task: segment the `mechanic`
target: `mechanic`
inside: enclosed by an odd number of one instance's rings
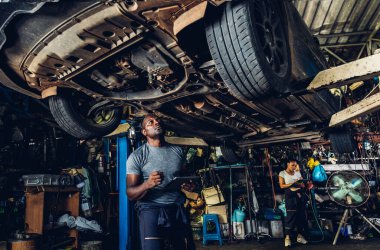
[[[286,169],[279,173],[279,184],[281,189],[285,189],[285,205],[286,209],[285,228],[285,247],[291,247],[291,238],[294,236],[295,228],[297,228],[298,235],[297,236],[297,242],[303,244],[308,244],[307,240],[304,238],[303,234],[305,234],[307,229],[307,221],[306,198],[304,190],[305,184],[301,182],[302,176],[300,172],[299,167],[297,172],[297,164],[296,160],[292,159],[288,159]]]
[[[148,250],[164,249],[165,240],[170,242],[175,249],[196,249],[192,237],[189,217],[183,205],[185,200],[180,190],[168,190],[164,187],[176,176],[180,176],[184,170],[185,155],[182,148],[165,142],[164,137],[164,130],[159,120],[155,115],[149,114],[142,120],[141,131],[148,141],[131,154],[127,161],[127,194],[130,200],[136,200],[136,208],[139,219],[140,236],[142,248]]]

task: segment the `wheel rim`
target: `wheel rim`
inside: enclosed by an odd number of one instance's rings
[[[90,121],[90,122],[99,126],[106,126],[114,120],[115,114],[115,108],[111,107],[106,107],[101,105],[95,100],[91,99],[87,96],[85,96],[80,93],[75,93],[71,95],[70,101],[71,105],[74,110],[77,110],[83,119]]]
[[[271,0],[267,1],[254,1],[254,7],[253,24],[258,34],[258,40],[267,62],[271,68],[274,73],[279,76],[283,76],[286,74],[288,65],[287,59],[288,55],[286,45],[286,39],[285,34],[282,28],[281,21],[281,17],[275,11],[275,9]]]
[[[114,116],[114,109],[103,109],[105,110],[100,110],[94,113],[92,119],[95,123],[99,125],[103,125],[109,123],[112,119]]]

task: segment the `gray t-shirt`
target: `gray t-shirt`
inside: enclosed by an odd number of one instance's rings
[[[166,190],[165,187],[173,178],[180,175],[181,169],[184,163],[185,157],[184,151],[181,147],[165,143],[162,147],[155,147],[151,146],[147,143],[145,143],[130,155],[127,161],[127,174],[133,174],[142,175],[145,181],[147,180],[151,172],[158,171],[162,171],[164,176],[161,184],[150,190],[148,192],[140,201],[153,202],[165,204],[169,204],[177,202],[180,196],[180,191]]]

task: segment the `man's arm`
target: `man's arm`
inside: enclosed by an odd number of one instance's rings
[[[161,176],[159,172],[155,171],[153,172],[152,172],[147,180],[141,183],[141,176],[136,174],[127,174],[127,195],[130,200],[138,200],[144,197],[148,191],[148,190],[153,188],[158,185],[161,184]]]

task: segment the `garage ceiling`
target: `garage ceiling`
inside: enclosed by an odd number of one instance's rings
[[[318,39],[323,50],[329,54],[334,64],[339,64],[372,54],[376,49],[380,48],[380,40],[377,34],[380,27],[380,0],[292,0],[295,6],[312,32]]]

